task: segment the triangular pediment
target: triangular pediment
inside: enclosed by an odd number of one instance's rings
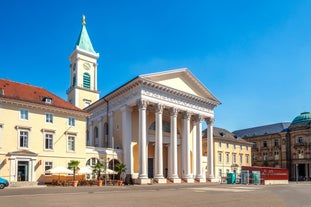
[[[7,153],[10,155],[21,156],[37,156],[38,154],[28,150],[24,149],[23,150],[13,151],[15,152],[11,152]]]
[[[150,74],[142,75],[140,77],[151,81],[162,85],[194,95],[213,100],[214,101],[219,102],[215,96],[186,68],[182,68],[184,69],[180,69],[155,73]]]

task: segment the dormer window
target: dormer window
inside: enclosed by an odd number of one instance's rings
[[[48,104],[52,104],[52,98],[48,97],[44,97],[42,100],[43,102]]]

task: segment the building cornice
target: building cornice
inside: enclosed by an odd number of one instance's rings
[[[0,101],[0,103],[11,104],[18,106],[30,108],[34,108],[43,110],[55,112],[59,113],[72,115],[82,117],[88,117],[90,114],[86,112],[81,111],[77,111],[63,108],[52,106],[54,105],[40,104],[29,102],[18,100],[6,98],[1,98]]]

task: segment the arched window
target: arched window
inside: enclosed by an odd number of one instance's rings
[[[162,123],[162,131],[165,132],[170,133],[171,129],[170,131],[170,122],[168,121],[163,120]],[[149,130],[155,130],[155,122],[154,122],[150,125]],[[177,134],[180,134],[179,130],[177,128]]]
[[[91,85],[90,80],[90,74],[85,72],[84,74],[83,72],[83,87],[89,89],[90,89],[90,83]]]
[[[86,163],[86,166],[93,166],[97,164],[97,163],[101,163],[100,162],[98,158],[93,158],[95,157],[88,159]]]

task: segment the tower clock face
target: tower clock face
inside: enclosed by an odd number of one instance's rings
[[[83,63],[83,67],[85,70],[89,70],[91,67],[92,66],[88,63]]]

